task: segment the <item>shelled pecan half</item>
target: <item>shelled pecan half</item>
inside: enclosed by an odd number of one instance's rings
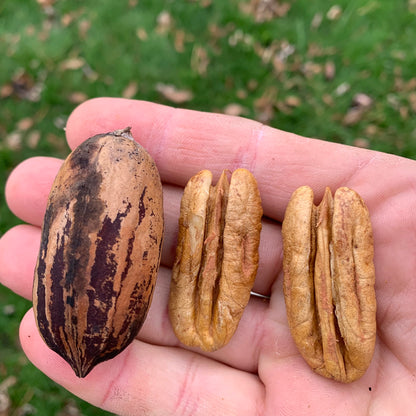
[[[233,172],[229,184],[226,171],[223,172],[217,184],[213,187],[211,171],[205,170],[192,177],[185,188],[181,204],[178,241],[175,263],[173,269],[169,305],[169,314],[174,331],[181,342],[189,346],[197,346],[206,351],[213,351],[227,344],[235,331],[248,301],[257,271],[259,258],[258,249],[260,237],[262,211],[260,195],[253,175],[247,169],[238,169]]]
[[[354,191],[345,187],[338,188],[333,197],[328,187],[321,203],[316,207],[313,202],[314,196],[311,188],[304,186],[297,189],[292,196],[286,211],[282,229],[284,254],[283,264],[284,274],[284,293],[290,330],[298,349],[310,367],[323,376],[343,382],[351,382],[362,376],[370,364],[375,347],[376,329],[375,271],[373,261],[373,240],[371,224],[368,210],[360,196]]]

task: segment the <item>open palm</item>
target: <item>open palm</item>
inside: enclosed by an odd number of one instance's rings
[[[31,309],[23,319],[20,332],[21,343],[29,359],[50,377],[78,396],[99,407],[121,415],[372,415],[416,415],[416,162],[394,156],[301,137],[270,128],[247,119],[181,110],[139,101],[103,98],[89,101],[77,108],[68,120],[67,139],[72,148],[91,135],[131,126],[133,135],[154,157],[164,183],[165,239],[161,266],[152,305],[147,319],[136,341],[114,359],[98,365],[85,379],[77,379],[67,363],[45,346],[37,330]],[[375,247],[377,311],[377,341],[373,360],[366,374],[357,382],[342,384],[316,375],[301,358],[289,333],[282,290],[282,259],[281,222],[291,193],[302,184],[314,188],[317,199],[321,198],[325,187],[349,186],[357,191],[367,203],[372,219]],[[210,169],[216,178],[224,168],[232,169],[243,167],[253,172],[259,184],[265,214],[260,246],[260,266],[253,291],[264,296],[252,296],[235,335],[228,345],[215,353],[205,353],[180,346],[170,326],[167,312],[170,272],[174,254],[180,198],[186,181],[200,169]],[[23,162],[12,174],[7,184],[6,195],[10,208],[28,224],[14,227],[0,239],[0,281],[24,297],[30,298],[34,268],[40,240],[40,229],[51,184],[61,164],[59,159],[38,157]]]

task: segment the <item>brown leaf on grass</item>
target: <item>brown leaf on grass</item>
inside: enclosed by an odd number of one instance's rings
[[[274,116],[275,112],[275,108],[277,101],[277,96],[278,92],[276,87],[271,87],[266,90],[261,97],[255,100],[254,105],[256,113],[256,120],[266,124],[270,123]]]
[[[369,96],[366,94],[362,93],[358,93],[354,95],[352,103],[353,106],[365,109],[369,108],[372,104],[373,103],[373,99]]]
[[[289,11],[291,7],[291,3],[283,2],[276,0],[251,0],[247,3],[241,3],[240,8],[243,13],[249,14],[253,16],[256,22],[264,22],[269,21],[275,18],[285,17]]]
[[[313,16],[311,23],[311,28],[314,29],[318,29],[320,26],[323,20],[323,15],[320,11]]]
[[[10,411],[11,405],[11,400],[7,391],[1,392],[0,390],[0,416],[8,416]]]
[[[343,124],[347,126],[349,126],[357,124],[362,119],[364,112],[362,109],[358,108],[350,108],[347,113],[344,117],[343,120]]]
[[[184,52],[185,32],[182,30],[180,29],[175,31],[174,44],[175,50],[179,53],[180,53]]]
[[[138,28],[136,31],[136,35],[140,40],[144,41],[148,39],[148,36],[147,31],[143,28]]]
[[[33,118],[29,117],[26,117],[18,121],[17,125],[17,129],[21,131],[26,131],[31,128],[34,124],[34,122]]]
[[[56,1],[57,0],[37,0],[37,2],[40,6],[45,7],[49,7],[53,5]]]
[[[284,101],[285,104],[290,107],[297,107],[301,105],[301,101],[299,97],[292,95],[290,95],[286,97]]]
[[[22,147],[22,132],[16,131],[14,131],[6,136],[5,139],[6,147],[11,150],[16,151],[21,149]]]
[[[73,103],[74,104],[79,104],[87,100],[88,98],[87,94],[83,93],[85,92],[77,91],[73,91],[75,92],[70,93],[68,97],[69,102]]]
[[[40,131],[36,130],[32,130],[34,131],[29,132],[27,137],[26,138],[26,142],[29,148],[34,149],[36,148],[40,140],[41,136],[41,135]]]
[[[368,149],[370,147],[370,143],[368,139],[364,138],[356,138],[353,143],[355,147],[366,148]]]
[[[191,69],[197,73],[202,76],[206,75],[208,66],[209,64],[209,58],[206,49],[199,45],[195,45],[192,51],[191,60]]]
[[[12,78],[11,83],[13,90],[13,94],[22,99],[33,102],[37,102],[40,100],[44,82],[45,74],[40,74],[39,79],[35,81],[35,79],[27,72],[23,69],[19,69]]]
[[[122,93],[122,97],[125,98],[130,99],[134,97],[137,94],[138,90],[138,83],[135,81],[131,81],[125,88]]]
[[[156,32],[160,34],[165,34],[169,32],[173,27],[174,22],[172,17],[170,13],[168,11],[164,10],[162,11],[161,11],[157,17],[157,21]]]
[[[336,67],[334,62],[332,61],[326,61],[324,67],[324,71],[325,79],[329,81],[334,79],[336,71]]]
[[[312,61],[308,61],[303,64],[303,65],[301,69],[306,78],[310,79],[311,78],[318,74],[322,73],[323,69],[322,65]]]
[[[224,108],[223,113],[229,115],[236,116],[240,116],[248,114],[248,109],[245,107],[237,103],[230,103]]]
[[[343,124],[347,126],[353,125],[361,121],[365,113],[371,106],[373,102],[372,98],[366,94],[362,93],[356,93],[352,100],[351,106],[346,114],[343,119]]]
[[[193,95],[191,91],[183,89],[177,89],[174,85],[159,83],[156,86],[156,90],[166,99],[174,103],[179,104],[187,102],[193,99]]]
[[[64,27],[68,27],[72,22],[74,18],[73,14],[69,13],[65,13],[61,18],[61,23]]]
[[[57,416],[82,416],[82,414],[76,403],[72,400],[71,400],[67,403],[66,403],[62,410],[58,412]]]
[[[91,25],[91,21],[87,19],[83,19],[79,22],[78,27],[78,32],[80,39],[85,40],[87,37],[88,30],[90,29]]]
[[[79,57],[71,57],[69,58],[64,60],[60,63],[59,68],[61,71],[72,70],[76,70],[81,68],[85,65],[85,61],[83,58]]]
[[[413,92],[409,94],[408,99],[411,110],[416,114],[416,92]]]
[[[408,9],[410,13],[412,13],[416,14],[416,0],[408,0]]]
[[[342,13],[342,9],[341,6],[337,5],[333,5],[328,11],[326,15],[327,19],[330,20],[337,20],[341,17]]]
[[[0,98],[5,98],[9,97],[13,94],[14,90],[12,83],[8,82],[0,87]]]

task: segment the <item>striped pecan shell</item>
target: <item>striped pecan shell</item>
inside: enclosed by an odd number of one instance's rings
[[[169,304],[169,315],[175,334],[182,343],[189,346],[196,346],[207,351],[214,351],[227,344],[236,330],[244,309],[248,303],[258,266],[258,249],[260,238],[262,210],[260,196],[254,176],[247,169],[237,169],[232,173],[230,183],[224,170],[216,186],[212,186],[212,173],[207,170],[202,171],[190,179],[184,191],[181,203],[178,242],[175,262],[173,268]]]
[[[93,136],[85,141],[68,156],[56,177],[50,193],[43,225],[40,250],[34,276],[33,299],[35,316],[40,333],[47,345],[69,363],[78,377],[85,377],[94,366],[117,355],[135,338],[145,319],[151,301],[160,260],[163,232],[162,186],[156,165],[148,153],[131,138],[129,129]]]

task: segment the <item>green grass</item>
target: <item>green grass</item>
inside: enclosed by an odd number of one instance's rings
[[[223,112],[229,104],[240,104],[244,116],[299,134],[352,145],[359,145],[416,159],[416,50],[413,45],[416,34],[415,15],[404,0],[338,1],[342,11],[338,19],[332,20],[327,17],[328,1],[290,0],[291,8],[285,16],[261,23],[242,10],[247,1],[228,0],[197,1],[139,0],[101,1],[59,0],[47,11],[34,0],[4,1],[0,2],[0,48],[2,59],[0,79],[0,190],[2,195],[7,176],[20,161],[35,155],[65,156],[68,152],[63,130],[67,118],[80,100],[74,93],[82,93],[86,99],[98,96],[120,96],[131,82],[138,83],[135,98],[171,104],[156,88],[159,83],[170,84],[193,93],[193,99],[179,105],[197,110]],[[14,412],[27,402],[41,415],[55,415],[74,398],[44,376],[25,360],[17,342],[18,322],[30,305],[4,288],[0,289],[0,379],[15,375],[18,381],[10,389]],[[372,104],[352,123],[344,122],[356,94],[364,94],[372,99]],[[19,222],[9,211],[2,196],[0,202],[0,234]],[[162,32],[158,26],[158,17],[162,11],[169,13],[172,23]],[[85,415],[104,414],[77,399],[76,404]],[[64,69],[69,59],[83,60],[77,69]],[[324,68],[329,62],[335,66],[335,75],[327,79]],[[11,315],[4,315],[1,306],[12,304],[16,311]],[[277,65],[276,57],[287,51],[287,56]],[[23,77],[26,81],[18,89],[15,84]],[[317,16],[321,16],[320,24],[313,26]],[[40,93],[36,94],[33,85],[37,85]],[[339,86],[346,86],[342,94]]]

